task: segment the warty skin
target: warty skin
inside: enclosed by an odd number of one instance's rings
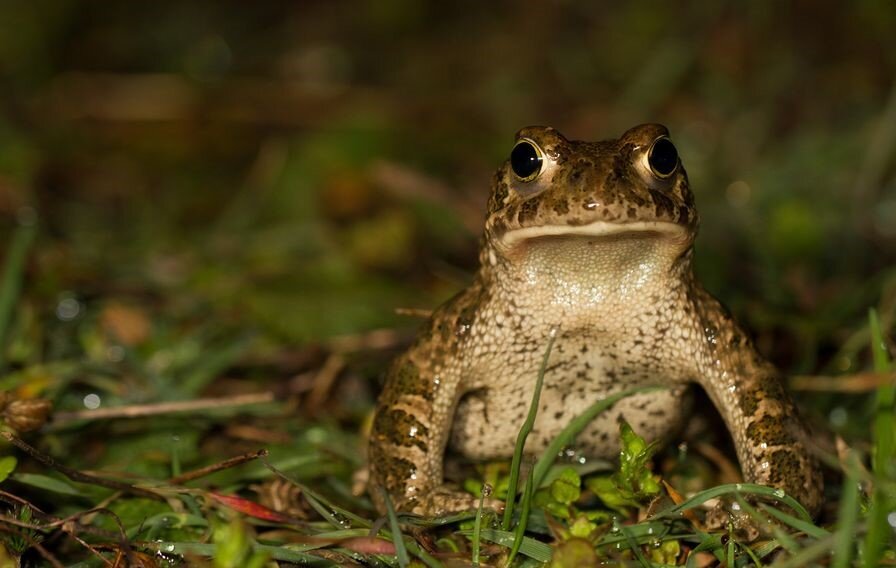
[[[476,507],[479,498],[444,485],[443,456],[447,445],[473,460],[509,457],[531,401],[536,377],[551,332],[556,334],[533,431],[527,440],[526,453],[538,455],[569,421],[597,400],[632,387],[660,384],[665,389],[627,397],[594,420],[576,439],[575,448],[591,458],[615,458],[619,452],[618,421],[623,416],[648,441],[670,439],[678,432],[690,409],[689,385],[697,384],[705,390],[729,428],[746,481],[781,488],[815,514],[822,504],[822,477],[806,446],[806,430],[783,386],[779,372],[759,355],[751,341],[727,311],[693,276],[692,261],[698,218],[684,169],[677,158],[671,175],[656,171],[649,155],[659,139],[669,137],[664,126],[650,124],[634,127],[615,140],[596,142],[569,141],[550,127],[529,127],[518,132],[517,143],[532,144],[542,161],[535,179],[520,179],[509,160],[495,174],[475,282],[436,310],[409,349],[392,363],[378,405],[369,444],[370,484],[384,487],[399,510],[432,516]],[[374,502],[383,509],[381,495],[373,490]]]

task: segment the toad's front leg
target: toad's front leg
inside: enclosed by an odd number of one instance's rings
[[[782,377],[771,364],[765,361],[720,304],[713,299],[703,301],[702,324],[706,341],[697,373],[701,384],[720,412],[731,434],[746,481],[779,488],[798,501],[814,516],[820,511],[823,498],[823,480],[817,464],[807,447],[808,433],[783,385]]]
[[[807,448],[808,433],[798,416],[794,405],[784,390],[779,376],[770,368],[759,368],[755,374],[747,376],[729,376],[729,386],[712,383],[703,385],[721,413],[732,436],[746,481],[779,488],[796,499],[813,515],[817,515],[822,505],[822,476],[817,464]]]
[[[452,372],[434,375],[428,367],[430,360],[416,361],[419,356],[412,352],[398,358],[390,369],[374,418],[368,453],[370,471],[371,495],[378,509],[384,512],[385,506],[379,487],[385,488],[397,510],[429,516],[472,509],[478,505],[478,498],[468,493],[443,486],[443,457],[448,434],[459,394],[458,380],[452,380]]]

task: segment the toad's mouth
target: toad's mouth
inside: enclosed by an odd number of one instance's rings
[[[663,221],[644,221],[624,223],[601,221],[597,221],[582,225],[546,225],[534,227],[526,227],[509,231],[500,238],[502,248],[511,249],[520,244],[544,239],[591,238],[602,240],[626,239],[633,238],[655,238],[686,246],[689,241],[689,234],[685,227],[675,223]]]

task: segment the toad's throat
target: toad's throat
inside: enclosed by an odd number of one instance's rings
[[[601,221],[597,221],[584,225],[546,225],[516,229],[509,231],[502,236],[501,241],[502,248],[511,249],[521,243],[546,239],[586,237],[601,239],[654,238],[667,240],[683,246],[687,245],[689,240],[686,228],[676,223],[661,221],[643,221],[624,223]]]

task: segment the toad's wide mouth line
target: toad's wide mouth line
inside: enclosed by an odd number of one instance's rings
[[[672,222],[658,221],[644,221],[624,223],[618,223],[603,221],[596,221],[591,223],[577,226],[571,225],[548,225],[536,227],[529,227],[507,231],[500,240],[503,247],[510,248],[522,242],[551,237],[596,237],[600,238],[609,237],[642,236],[646,237],[653,236],[675,240],[686,240],[687,233],[685,227]]]

